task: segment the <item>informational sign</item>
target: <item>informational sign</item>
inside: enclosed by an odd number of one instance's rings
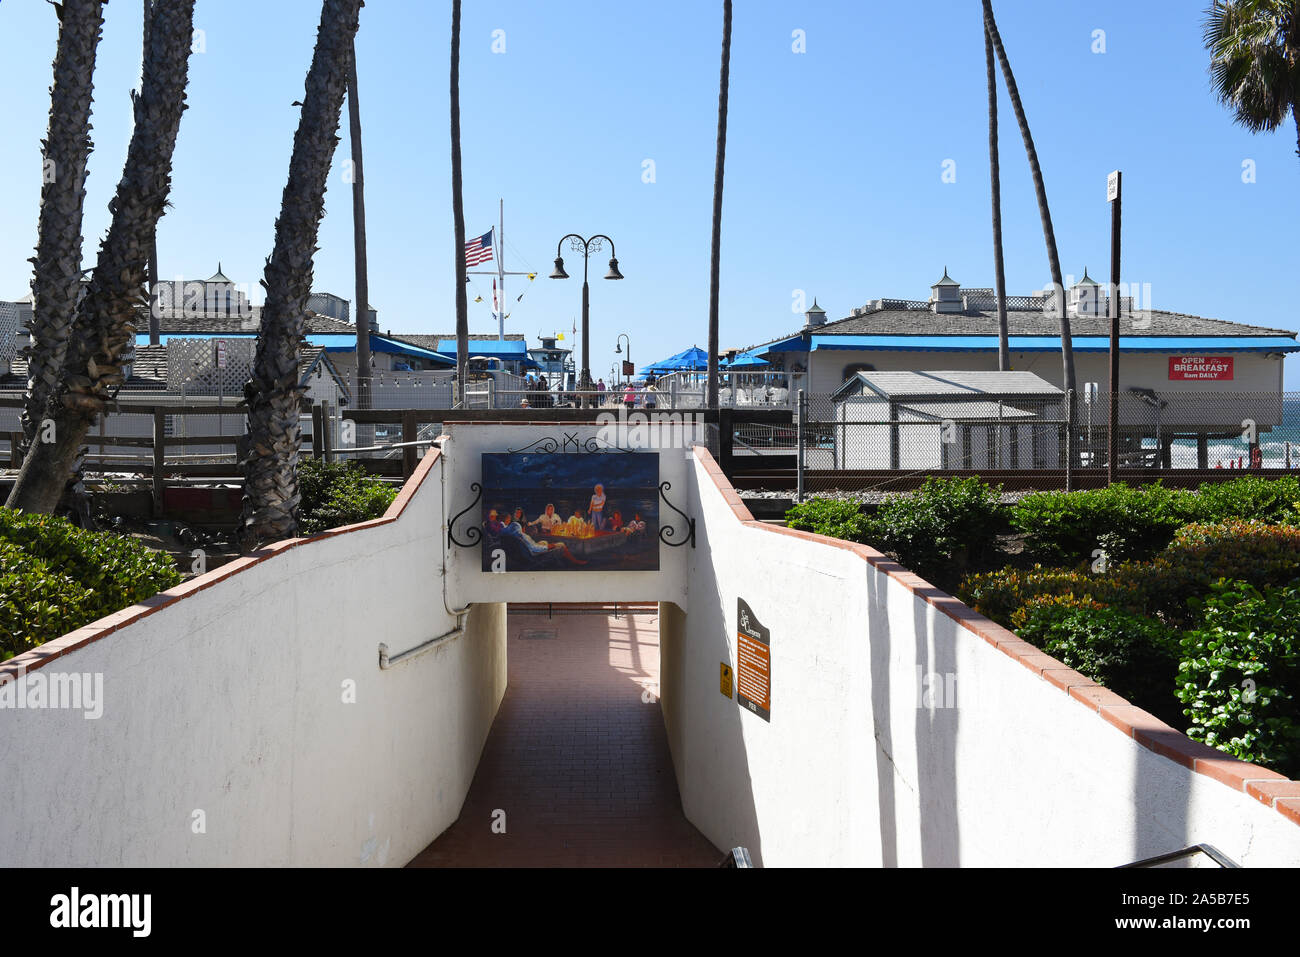
[[[720,663],[720,693],[730,699],[732,695],[733,676],[731,668],[726,662]]]
[[[1120,189],[1120,171],[1115,171],[1108,174],[1107,187],[1107,202],[1113,202],[1119,197]]]
[[[635,367],[632,362],[625,360],[622,363],[622,373],[624,377],[633,377],[635,374]]]
[[[770,633],[757,619],[752,610],[743,599],[738,599],[737,620],[737,637],[736,696],[738,704],[770,722],[771,661],[770,650]]]
[[[215,343],[216,351],[216,365],[218,369],[225,369],[227,364],[227,346],[225,340],[218,339]]]
[[[1169,379],[1182,381],[1187,380],[1233,380],[1233,357],[1187,356],[1171,357],[1169,359]]]

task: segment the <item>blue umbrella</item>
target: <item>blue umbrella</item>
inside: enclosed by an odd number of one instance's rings
[[[738,354],[730,362],[726,363],[726,368],[730,370],[761,369],[771,367],[769,362],[749,352],[743,352]]]
[[[703,371],[708,369],[708,357],[707,352],[693,345],[691,348],[661,361],[653,363],[641,370],[640,375],[653,374],[662,374],[679,371]]]

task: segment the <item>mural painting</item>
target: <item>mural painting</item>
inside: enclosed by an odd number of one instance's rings
[[[544,453],[482,454],[482,567],[484,571],[654,571],[659,570],[658,453],[586,454]]]

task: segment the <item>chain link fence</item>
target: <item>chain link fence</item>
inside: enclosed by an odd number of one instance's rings
[[[797,395],[792,425],[737,422],[733,437],[736,469],[745,488],[787,488],[801,495],[833,490],[850,492],[913,487],[929,474],[982,473],[1011,489],[1058,488],[1103,483],[1109,478],[1111,397],[1108,393],[1018,395],[960,394],[896,397],[841,393]],[[1288,470],[1300,467],[1300,392],[1162,392],[1134,388],[1116,395],[1115,463],[1125,480],[1141,481],[1144,470],[1154,479],[1170,473],[1224,470]]]

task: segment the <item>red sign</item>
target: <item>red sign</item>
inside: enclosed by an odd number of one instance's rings
[[[1233,357],[1189,356],[1169,357],[1169,380],[1233,380]]]

